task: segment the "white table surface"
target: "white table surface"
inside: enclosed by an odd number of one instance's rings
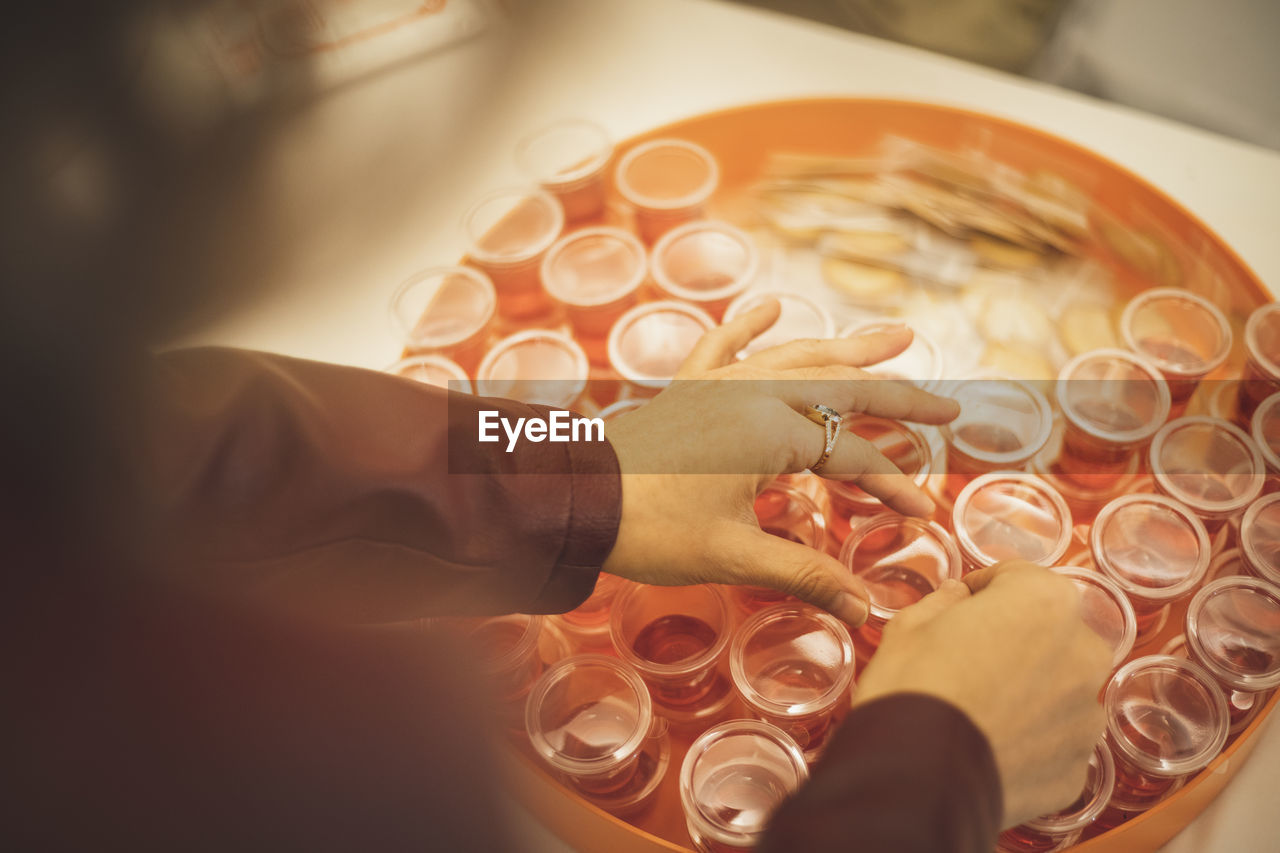
[[[511,157],[514,144],[526,132],[557,117],[592,117],[619,138],[699,112],[757,101],[806,96],[887,96],[961,106],[1020,121],[1077,142],[1125,166],[1178,200],[1226,240],[1265,283],[1280,282],[1280,154],[1131,110],[918,50],[715,0],[535,0],[536,16],[327,95],[295,119],[277,146],[258,215],[291,235],[260,301],[180,342],[236,345],[379,369],[394,361],[400,349],[385,308],[396,283],[423,266],[451,262],[463,253],[459,215],[480,192],[520,181]],[[1280,734],[1272,723],[1253,756],[1214,804],[1164,849],[1172,853],[1226,850],[1275,850],[1280,836]],[[565,849],[544,834],[530,833],[533,849]]]

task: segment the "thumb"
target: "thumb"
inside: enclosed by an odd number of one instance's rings
[[[910,630],[920,627],[961,601],[970,597],[970,591],[966,584],[959,580],[949,578],[942,581],[940,586],[917,602],[905,608],[895,615],[887,627],[896,626],[897,631]]]
[[[865,622],[869,612],[868,597],[864,586],[837,560],[825,553],[804,545],[744,526],[740,535],[735,535],[735,546],[728,550],[734,563],[734,575],[743,583],[767,587],[787,593],[825,610],[852,627],[859,627]]]

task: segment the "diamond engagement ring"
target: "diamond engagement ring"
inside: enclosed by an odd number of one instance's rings
[[[825,442],[823,451],[819,459],[808,469],[816,474],[822,466],[828,461],[840,432],[840,428],[843,419],[841,415],[830,407],[818,404],[809,404],[803,413],[807,418],[816,424],[823,427],[825,432]]]

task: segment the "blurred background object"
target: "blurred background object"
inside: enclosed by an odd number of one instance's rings
[[[1211,4],[1198,0],[739,0],[744,3],[799,16],[1024,75],[1274,149],[1280,149],[1280,65],[1272,48],[1280,31],[1280,4],[1270,0],[1220,0]]]

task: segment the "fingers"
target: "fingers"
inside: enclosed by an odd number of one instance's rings
[[[970,572],[962,579],[971,592],[975,594],[990,586],[997,578],[1027,571],[1051,573],[1048,569],[1024,560],[1008,560],[991,566]]]
[[[892,627],[895,632],[914,629],[926,623],[958,603],[970,597],[969,588],[961,581],[948,578],[935,590],[920,600],[897,613],[886,628]]]
[[[825,478],[854,483],[890,508],[906,515],[929,517],[936,507],[930,497],[868,441],[847,430],[842,430],[827,461],[816,473]],[[794,432],[798,437],[794,470],[801,470],[816,463],[825,447],[825,431],[801,415],[794,417]]]
[[[913,332],[903,325],[881,331],[845,338],[797,340],[764,350],[745,360],[749,363],[766,369],[788,369],[804,367],[835,365],[865,366],[880,362],[899,354],[909,346],[913,338]]]
[[[789,370],[776,379],[762,381],[761,390],[779,398],[798,411],[811,404],[823,404],[842,413],[861,413],[925,424],[940,424],[950,422],[959,414],[960,408],[956,401],[930,393],[904,382],[872,377],[857,367],[832,365],[823,367],[808,367]]]
[[[766,299],[758,306],[731,321],[713,329],[704,334],[679,369],[676,378],[681,379],[695,378],[708,371],[733,363],[738,352],[752,340],[774,324],[781,312],[781,304],[775,299]]]
[[[853,628],[864,624],[869,612],[867,593],[862,584],[838,561],[826,554],[809,547],[742,525],[723,550],[730,562],[733,575],[743,583],[767,587],[787,593],[826,610]]]

